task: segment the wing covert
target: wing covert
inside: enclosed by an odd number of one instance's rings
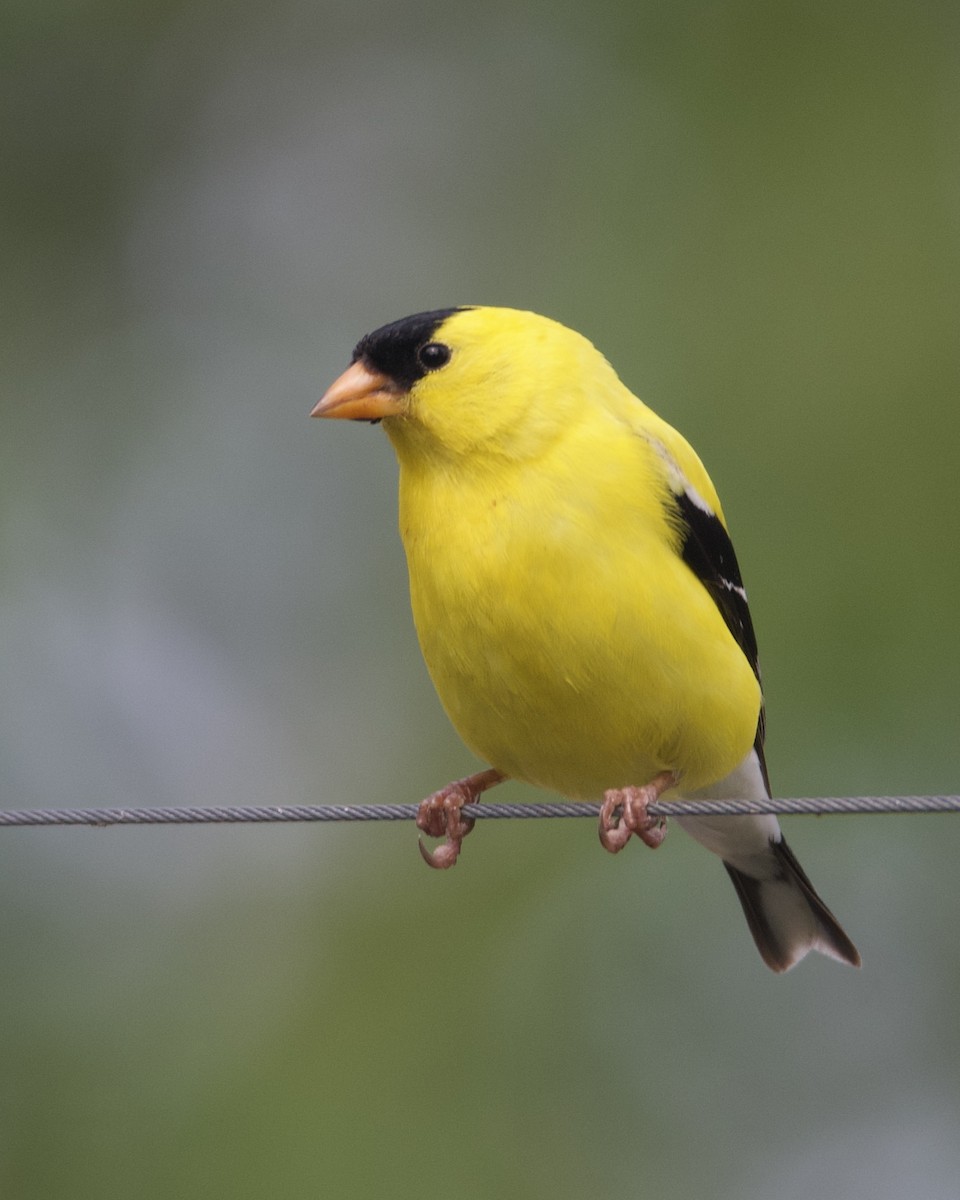
[[[760,677],[757,641],[749,609],[746,592],[731,539],[721,519],[690,486],[686,485],[683,491],[672,491],[681,535],[680,555],[709,593],[732,635],[743,652],[759,683]],[[765,714],[761,704],[755,741],[755,748],[769,794],[770,789],[763,748],[765,733]]]

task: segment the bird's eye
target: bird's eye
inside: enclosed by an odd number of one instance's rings
[[[445,344],[437,342],[428,342],[419,348],[417,352],[417,358],[420,365],[428,372],[436,370],[444,366],[450,359],[452,353],[450,347]]]

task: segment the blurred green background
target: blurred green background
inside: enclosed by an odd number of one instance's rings
[[[475,765],[447,725],[418,656],[395,525],[395,461],[380,430],[312,424],[306,414],[365,331],[409,312],[464,301],[542,310],[592,337],[637,392],[694,441],[722,494],[752,598],[768,690],[769,764],[780,795],[959,791],[960,640],[957,627],[960,397],[960,16],[955,5],[711,0],[492,3],[479,10],[427,2],[8,0],[0,12],[3,432],[0,458],[0,800],[6,807],[413,801]],[[783,979],[761,966],[722,868],[676,829],[656,856],[637,846],[610,860],[588,822],[497,823],[474,833],[455,872],[428,872],[407,826],[0,831],[0,1193],[11,1200],[198,1197],[680,1198],[954,1200],[960,1173],[959,817],[789,819],[791,844],[865,956],[861,973],[814,957]]]

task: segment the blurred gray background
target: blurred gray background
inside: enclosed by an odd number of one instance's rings
[[[532,307],[579,329],[599,344],[630,386],[694,441],[722,494],[752,599],[768,693],[769,765],[779,795],[960,791],[957,514],[960,419],[960,19],[955,5],[713,0],[490,3],[481,10],[424,2],[10,0],[1,10],[2,434],[0,441],[0,802],[8,807],[413,801],[475,765],[445,721],[418,656],[395,525],[396,464],[380,430],[312,424],[306,414],[365,331],[418,309],[468,302]],[[602,854],[590,822],[497,823],[474,833],[455,872],[428,872],[407,826],[0,831],[0,1192],[13,1200],[248,1197],[557,1198],[955,1200],[960,1169],[959,817],[792,818],[785,826],[799,857],[864,954],[859,974],[817,957],[780,979],[761,966],[722,867],[675,829],[660,853]]]

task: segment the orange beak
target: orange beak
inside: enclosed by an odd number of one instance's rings
[[[314,417],[359,420],[377,420],[398,414],[402,411],[407,393],[386,375],[371,371],[362,362],[357,361],[348,368],[327,390],[310,414]]]

